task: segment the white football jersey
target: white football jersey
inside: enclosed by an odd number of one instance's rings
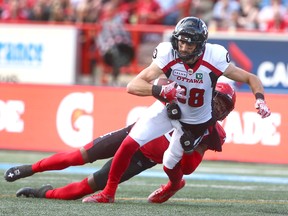
[[[155,49],[153,55],[153,62],[162,69],[168,79],[175,81],[183,88],[185,89],[187,99],[183,100],[179,99],[178,103],[181,109],[182,113],[180,121],[189,124],[198,124],[206,122],[212,117],[212,104],[213,90],[218,78],[221,76],[228,66],[230,61],[228,51],[221,45],[207,43],[203,54],[198,61],[194,64],[192,68],[185,63],[182,62],[173,48],[170,42],[161,42]]]

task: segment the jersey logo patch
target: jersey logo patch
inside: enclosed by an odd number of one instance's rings
[[[173,74],[174,76],[187,77],[187,73],[180,70],[173,70]]]
[[[156,48],[153,53],[152,57],[155,59],[157,56],[158,51],[157,48]]]
[[[194,73],[194,70],[190,68],[188,70],[188,74],[191,75]]]
[[[196,73],[196,79],[201,80],[203,79],[203,74],[201,73]]]

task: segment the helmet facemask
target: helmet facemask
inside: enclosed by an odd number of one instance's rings
[[[178,56],[181,57],[179,58],[185,62],[189,61],[194,62],[203,54],[203,51],[201,42],[198,42],[192,41],[189,35],[182,34],[177,37],[175,42],[177,47],[176,51]],[[187,43],[196,44],[196,48],[194,49],[192,53],[186,54],[181,53],[178,46],[179,40],[180,40]]]
[[[234,106],[231,100],[231,99],[228,98],[228,96],[219,92],[216,92],[214,97],[213,98],[213,115],[216,120],[221,121],[225,119],[228,115],[234,108]]]
[[[221,121],[225,119],[228,115],[234,108],[236,101],[236,97],[235,90],[227,83],[218,82],[216,85],[214,93],[213,102],[213,117],[217,120]]]

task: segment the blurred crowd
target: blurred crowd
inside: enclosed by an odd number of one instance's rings
[[[277,31],[288,31],[288,0],[187,0],[0,0],[0,17],[2,21],[29,21],[52,22],[96,23],[100,23],[106,21],[120,22],[130,24],[151,24],[174,25],[184,16],[197,16],[203,19],[207,24],[209,29],[222,30],[233,30],[237,29],[246,30]]]
[[[95,23],[106,21],[120,21],[124,23],[135,24],[139,23],[156,24],[161,24],[174,25],[180,16],[180,11],[185,7],[181,5],[186,0],[104,0],[0,0],[0,12],[2,20],[19,20],[59,22]]]

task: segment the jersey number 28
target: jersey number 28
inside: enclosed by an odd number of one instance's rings
[[[192,107],[201,107],[204,103],[204,94],[205,90],[204,89],[192,88],[191,90],[190,88],[189,97],[186,99],[179,99],[177,100],[181,103],[186,103],[186,100],[188,100],[188,105]],[[185,91],[184,94],[188,93],[187,92],[187,88],[184,86],[180,85],[182,89],[186,90]]]

